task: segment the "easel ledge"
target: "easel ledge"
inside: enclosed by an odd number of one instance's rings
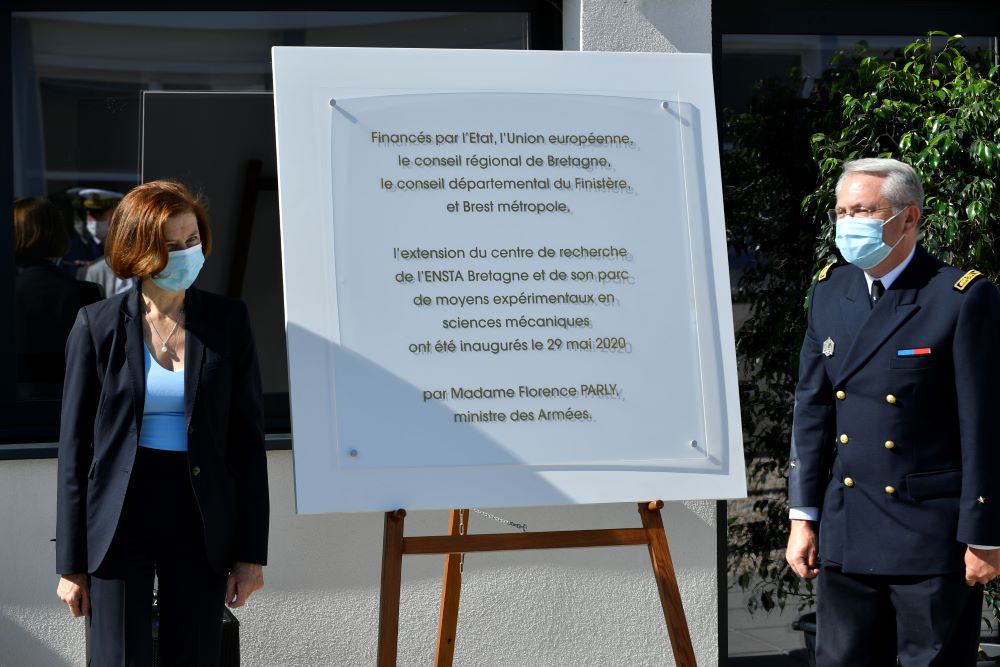
[[[399,609],[401,590],[402,556],[446,554],[435,667],[449,667],[453,660],[461,584],[460,554],[495,551],[647,545],[677,667],[696,667],[695,657],[660,511],[663,501],[638,503],[643,528],[558,531],[518,534],[459,534],[460,526],[468,524],[468,509],[452,510],[448,536],[404,537],[405,509],[385,513],[379,628],[378,667],[395,667],[398,647]]]

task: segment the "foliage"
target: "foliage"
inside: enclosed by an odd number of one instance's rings
[[[960,268],[978,268],[995,280],[1000,276],[1000,248],[996,247],[1000,228],[1000,193],[995,189],[1000,170],[1000,67],[986,59],[986,55],[970,56],[961,48],[961,37],[932,33],[905,48],[902,56],[885,63],[869,56],[858,61],[856,88],[842,91],[841,106],[844,125],[840,132],[817,133],[812,139],[813,151],[822,178],[816,191],[804,199],[804,210],[817,216],[830,205],[833,187],[844,160],[870,156],[893,157],[911,163],[924,180],[927,210],[922,225],[923,243],[930,253]],[[934,48],[934,36],[947,38],[943,48]],[[825,223],[824,238],[832,238],[831,224]]]
[[[921,240],[930,253],[958,267],[980,269],[996,282],[1000,276],[1000,194],[995,187],[1000,170],[1000,68],[983,53],[967,53],[961,37],[933,31],[889,58],[874,58],[861,43],[852,54],[838,56],[819,80],[807,81],[794,71],[786,79],[759,83],[751,106],[743,113],[727,113],[725,131],[733,143],[722,159],[730,245],[734,252],[749,259],[738,285],[738,300],[749,304],[751,314],[736,336],[742,374],[753,381],[742,399],[750,496],[755,498],[752,517],[730,522],[730,567],[744,588],[759,580],[750,603],[750,609],[784,607],[790,597],[806,605],[812,596],[811,585],[800,582],[783,561],[787,531],[786,469],[798,351],[805,324],[803,306],[812,274],[834,256],[833,231],[822,212],[834,205],[834,186],[845,160],[871,156],[892,157],[911,163],[922,177],[927,197]],[[1000,587],[995,580],[986,593],[995,616],[1000,618]],[[808,96],[799,94],[804,84],[813,84]]]

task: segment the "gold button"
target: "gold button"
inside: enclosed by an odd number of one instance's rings
[[[840,443],[845,445],[849,443],[849,438],[846,434],[842,434],[839,438]]]
[[[837,399],[842,400],[846,399],[846,394],[847,393],[842,390],[837,390],[836,395]]]
[[[192,476],[196,476],[200,475],[201,470],[199,466],[194,466],[192,469]]]
[[[884,443],[884,447],[887,449],[892,449],[896,446],[895,445],[894,441],[890,440],[888,440]]]
[[[896,397],[892,394],[888,394],[886,397],[886,402],[890,404],[895,404],[897,401]]]
[[[849,487],[853,487],[855,483],[853,479],[850,477],[844,477],[843,482],[844,486]]]
[[[891,495],[895,493],[896,491],[895,487],[894,487],[890,485],[886,485],[884,489],[886,493]]]
[[[980,504],[985,504],[986,502],[985,498],[983,496],[979,496],[976,501]]]

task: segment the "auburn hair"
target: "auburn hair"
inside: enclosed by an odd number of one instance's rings
[[[70,243],[69,230],[58,209],[54,204],[44,197],[18,199],[14,202],[15,262],[21,264],[43,259],[55,259],[63,257],[68,251]]]
[[[154,180],[135,187],[125,195],[114,211],[105,243],[105,252],[109,266],[119,278],[132,278],[145,279],[158,274],[166,267],[168,260],[167,244],[163,229],[168,218],[187,213],[196,216],[203,254],[207,257],[211,250],[211,233],[205,209],[200,199],[181,183],[171,180]]]

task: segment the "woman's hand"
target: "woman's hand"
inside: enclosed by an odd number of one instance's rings
[[[260,564],[236,562],[228,577],[225,600],[230,608],[237,608],[242,607],[252,593],[263,587],[263,569]]]
[[[90,598],[87,575],[83,573],[69,574],[61,576],[57,588],[57,596],[68,605],[72,617],[90,616]]]

